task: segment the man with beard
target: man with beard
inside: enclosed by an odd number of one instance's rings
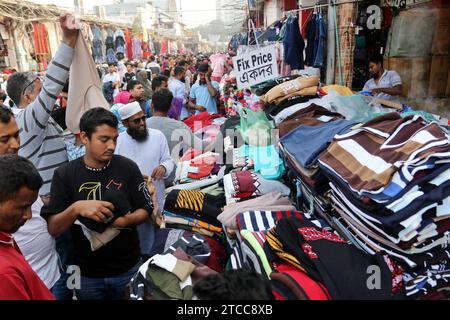
[[[101,108],[94,108],[84,113],[80,120],[80,133],[82,141],[86,148],[86,155],[63,165],[56,170],[52,180],[50,203],[42,208],[41,215],[48,223],[48,230],[51,235],[59,235],[70,229],[72,234],[74,264],[80,268],[80,286],[77,290],[77,297],[82,300],[115,300],[124,299],[126,286],[140,266],[140,248],[136,226],[144,222],[153,210],[150,194],[138,167],[132,160],[114,154],[118,133],[117,127],[118,121],[112,112]]]
[[[375,55],[369,59],[369,71],[371,78],[366,83],[363,89],[363,91],[371,92],[374,97],[381,99],[388,100],[392,100],[392,96],[397,96],[402,95],[403,91],[402,81],[399,75],[396,71],[390,70],[385,70],[383,67],[383,57],[380,55]]]
[[[215,81],[211,80],[211,71],[208,64],[201,64],[198,69],[198,73],[199,81],[194,84],[191,88],[190,95],[190,100],[188,104],[189,109],[193,110],[202,111],[206,111],[211,114],[215,114],[218,112],[217,107],[217,97],[219,90],[219,83]]]
[[[147,128],[145,115],[137,102],[133,102],[123,106],[119,111],[122,121],[127,130],[119,135],[117,142],[116,154],[121,155],[133,160],[138,166],[145,180],[151,179],[156,189],[156,195],[159,209],[162,210],[164,205],[165,187],[164,179],[168,178],[174,167],[174,163],[170,156],[167,139],[162,132],[154,129]],[[154,234],[154,226],[148,221],[138,227],[138,231],[141,243],[141,253],[145,259],[150,252],[153,244]]]

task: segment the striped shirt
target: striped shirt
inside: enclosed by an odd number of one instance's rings
[[[75,50],[62,42],[55,56],[50,64],[43,80],[41,92],[36,99],[25,108],[13,108],[14,113],[19,127],[21,144],[18,154],[28,159],[35,165],[44,181],[43,185],[39,192],[40,195],[49,195],[54,170],[69,160],[68,159],[65,145],[62,135],[63,131],[60,127],[50,116],[55,104],[56,100],[67,80],[69,75],[69,70]]]
[[[448,136],[437,123],[428,123],[418,116],[410,116],[402,118],[397,113],[390,113],[371,120],[358,129],[353,130],[346,134],[336,135],[334,140],[325,152],[319,158],[320,165],[333,172],[348,184],[353,191],[361,194],[362,192],[379,193],[391,182],[395,173],[401,169],[408,182],[413,179],[413,173],[432,157],[437,160],[450,158],[450,144]]]

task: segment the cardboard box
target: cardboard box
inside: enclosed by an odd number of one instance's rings
[[[432,57],[430,77],[428,95],[430,97],[445,97],[446,95],[447,85],[449,72],[450,62],[450,55],[445,55],[441,56],[434,56]]]
[[[415,98],[422,98],[427,97],[429,84],[431,64],[431,57],[427,57],[423,58],[411,58],[411,83],[408,97]]]
[[[384,69],[396,71],[400,76],[402,81],[403,87],[403,92],[402,96],[407,97],[409,94],[411,86],[412,70],[412,58],[406,58],[388,57],[384,57]]]
[[[433,55],[450,55],[450,9],[446,8],[447,9],[438,9],[437,19],[433,38],[432,51]]]

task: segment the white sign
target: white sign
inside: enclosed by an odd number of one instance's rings
[[[370,31],[375,29],[380,30],[381,28],[381,19],[382,21],[381,14],[381,9],[378,5],[372,5],[367,8],[367,14],[369,15],[367,21],[367,27]]]
[[[236,75],[237,84],[239,89],[242,89],[279,77],[276,59],[276,52],[274,46],[268,46],[237,56],[233,57],[234,71]]]

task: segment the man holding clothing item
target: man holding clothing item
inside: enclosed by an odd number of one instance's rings
[[[34,72],[23,72],[15,73],[8,78],[7,93],[15,105],[12,109],[20,132],[19,136],[21,144],[18,154],[30,160],[37,169],[43,180],[43,184],[39,191],[40,198],[33,206],[33,211],[38,215],[43,204],[49,202],[50,188],[54,171],[60,166],[67,162],[68,158],[60,126],[51,118],[51,113],[55,107],[55,103],[69,77],[69,72],[79,31],[68,27],[73,21],[74,17],[68,13],[59,18],[63,36],[62,41],[45,74],[43,82]],[[70,249],[67,238],[68,233],[56,238],[56,246],[64,269],[70,263]],[[53,292],[58,299],[70,299],[72,293],[67,290],[66,282],[63,276],[56,284],[50,275],[45,281],[49,287],[53,286]],[[38,221],[37,217],[31,220],[22,233],[28,229],[27,234],[32,237],[41,232],[40,228],[34,228],[34,222]],[[24,256],[33,255],[28,250],[24,250]],[[46,267],[50,268],[54,264],[50,263]]]

